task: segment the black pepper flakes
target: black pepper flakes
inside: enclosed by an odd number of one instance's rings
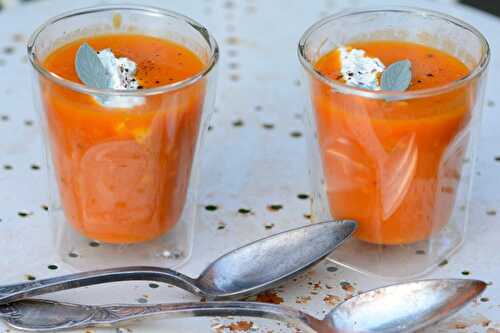
[[[496,210],[493,209],[491,210],[486,211],[486,214],[490,216],[495,216],[497,214]]]
[[[446,260],[441,261],[438,265],[439,267],[443,267],[447,265],[448,264],[448,260],[444,259]]]
[[[235,127],[242,127],[244,124],[243,120],[239,119],[235,121],[231,124]]]
[[[20,211],[19,213],[18,211],[18,216],[22,217],[24,218],[30,216],[28,215],[32,215],[32,213],[28,212]]]
[[[282,209],[283,207],[282,205],[278,204],[271,204],[273,205],[269,205],[268,208],[269,210],[274,211],[278,211]]]
[[[15,50],[14,47],[10,46],[5,47],[3,48],[3,52],[6,54],[10,54],[14,53]]]
[[[205,208],[207,211],[216,211],[218,208],[218,206],[214,205],[206,205]]]

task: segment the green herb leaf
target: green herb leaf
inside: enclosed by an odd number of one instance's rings
[[[408,60],[403,60],[394,63],[387,67],[383,72],[381,78],[381,89],[388,91],[405,91],[409,86],[411,82],[412,75],[411,70],[411,62]]]
[[[76,72],[80,80],[89,87],[102,89],[111,88],[111,82],[110,75],[99,58],[96,51],[87,43],[83,43],[78,50],[76,55],[75,64]]]

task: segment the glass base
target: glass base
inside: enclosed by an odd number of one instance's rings
[[[189,260],[192,250],[191,246],[192,242],[185,237],[192,237],[190,233],[185,230],[186,226],[180,221],[174,229],[165,235],[155,240],[147,242],[135,244],[110,244],[102,243],[86,238],[76,231],[69,223],[64,220],[62,211],[53,215],[57,215],[58,229],[56,242],[57,246],[57,252],[62,261],[70,266],[77,271],[82,271],[125,266],[155,266],[167,268],[175,268],[184,264]]]
[[[389,246],[372,244],[355,239],[351,239],[333,253],[328,259],[334,263],[374,277],[393,280],[401,280],[419,277],[429,273],[444,262],[460,248],[464,240],[462,234],[457,228],[451,225],[446,227],[439,233],[429,240],[419,242],[405,245],[393,245]]]

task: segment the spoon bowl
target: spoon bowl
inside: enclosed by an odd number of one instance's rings
[[[149,318],[166,319],[189,317],[228,316],[243,316],[273,319],[299,326],[307,332],[329,333],[350,332],[390,333],[413,332],[433,324],[450,316],[459,310],[480,294],[487,287],[485,282],[474,280],[445,279],[441,280],[427,280],[398,284],[372,290],[356,296],[338,305],[322,320],[287,306],[253,302],[216,302],[140,305],[119,305],[97,306],[72,304],[41,300],[26,300],[0,306],[0,317],[14,328],[29,331],[57,331],[61,330],[121,325]]]
[[[194,279],[179,272],[167,268],[138,266],[107,269],[78,273],[24,283],[0,286],[0,305],[31,297],[63,290],[118,281],[142,280],[169,283],[201,297],[212,300],[239,299],[252,295],[271,288],[301,273],[322,260],[352,235],[356,227],[356,223],[352,221],[327,221],[298,228],[276,234],[241,247],[222,256],[209,265],[198,278]]]
[[[197,286],[206,294],[218,299],[232,299],[245,297],[276,286],[293,277],[307,270],[327,256],[354,232],[356,225],[352,220],[334,223],[320,223],[278,234],[267,238],[263,241],[257,241],[235,250],[216,260],[204,270],[196,281]]]
[[[450,279],[446,280],[426,280],[393,285],[365,292],[340,304],[325,318],[336,332],[362,332],[385,333],[412,332],[430,325],[443,319],[453,314],[463,306],[483,292],[486,287],[486,283],[477,280]]]

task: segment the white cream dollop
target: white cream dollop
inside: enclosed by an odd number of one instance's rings
[[[339,47],[341,66],[341,74],[347,85],[373,90],[381,90],[379,79],[381,74],[385,68],[384,64],[377,58],[367,57],[365,50],[343,47]]]
[[[136,80],[135,76],[137,69],[136,63],[125,57],[116,58],[111,49],[103,49],[98,52],[98,56],[111,78],[111,87],[109,88],[120,90],[137,90],[139,86],[139,82]],[[96,98],[98,102],[107,107],[120,108],[131,108],[145,103],[144,97],[136,96],[97,96]]]

